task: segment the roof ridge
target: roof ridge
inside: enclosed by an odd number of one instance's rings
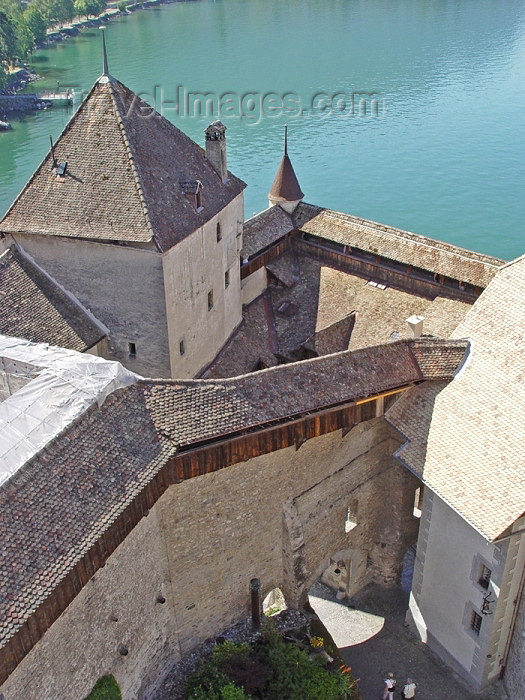
[[[432,238],[423,234],[410,231],[346,213],[324,208],[318,213],[324,213],[331,218],[351,222],[358,226],[368,229],[378,236],[385,233],[401,239],[415,240],[419,244],[431,248],[437,248],[470,260],[475,260],[483,264],[499,270],[503,265],[508,263],[502,259],[475,251],[473,251],[451,243]],[[502,265],[497,265],[498,261]]]
[[[119,106],[114,94],[114,86],[117,85],[126,90],[127,88],[117,80],[106,83],[110,89],[111,100],[114,106],[118,124],[124,145],[129,159],[132,172],[135,179],[138,193],[146,221],[147,227],[151,234],[151,238],[154,242],[160,252],[160,247],[156,239],[145,197],[143,188],[138,170],[135,164],[135,160],[127,134],[124,125]]]

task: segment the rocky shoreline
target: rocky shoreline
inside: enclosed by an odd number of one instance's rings
[[[38,111],[51,106],[51,102],[40,98],[35,94],[19,94],[19,91],[23,89],[27,84],[39,79],[39,76],[26,68],[23,68],[12,74],[6,86],[0,93],[0,117],[5,118],[9,113],[16,112],[21,112]]]
[[[40,98],[35,94],[18,94],[29,83],[37,80],[41,77],[26,68],[22,68],[9,78],[5,87],[0,93],[0,118],[10,113],[39,111],[51,106],[52,102]],[[126,11],[120,12],[117,8],[108,9],[98,17],[84,20],[79,19],[72,24],[48,33],[46,41],[36,47],[38,49],[46,48],[51,45],[62,41],[68,38],[78,36],[84,28],[100,27],[115,17],[165,4],[170,4],[176,2],[187,2],[196,0],[146,0],[127,6]]]

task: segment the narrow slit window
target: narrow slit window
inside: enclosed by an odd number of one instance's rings
[[[132,357],[136,357],[136,344],[132,342],[129,342],[128,344],[128,348],[129,356]]]
[[[185,344],[183,338],[179,343],[179,352],[180,356],[183,356],[185,353]]]
[[[213,290],[212,290],[208,292],[208,298],[207,296],[208,304],[208,311],[210,311],[213,307],[214,303],[213,298]]]
[[[226,289],[229,285],[230,283],[230,273],[228,269],[225,273],[224,278],[224,285]]]
[[[218,243],[222,238],[222,235],[221,226],[220,222],[218,222],[216,228],[216,239]]]

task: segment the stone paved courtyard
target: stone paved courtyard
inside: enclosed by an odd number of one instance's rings
[[[417,685],[416,700],[508,700],[501,681],[497,683],[480,695],[472,694],[462,681],[429,650],[404,624],[408,597],[401,587],[385,588],[372,584],[366,587],[351,599],[352,608],[347,601],[337,601],[333,590],[318,582],[310,591],[310,603],[340,649],[347,665],[351,667],[355,677],[360,679],[359,686],[364,700],[377,700],[382,697],[383,679],[389,671],[393,672],[397,680],[397,689],[401,690],[409,675]]]

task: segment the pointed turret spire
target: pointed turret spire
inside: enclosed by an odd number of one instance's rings
[[[284,153],[270,191],[268,197],[270,206],[279,205],[286,211],[291,214],[295,209],[304,196],[300,187],[288,154],[288,128],[285,124],[284,145]]]
[[[111,82],[114,80],[109,72],[106,46],[105,37],[105,26],[101,26],[100,28],[102,32],[102,37],[103,59],[103,72],[98,82],[100,83],[105,82]]]

